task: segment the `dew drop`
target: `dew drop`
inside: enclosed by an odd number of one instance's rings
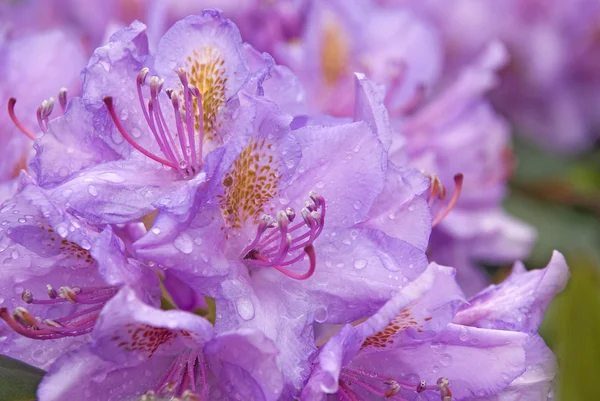
[[[452,363],[452,359],[451,355],[447,354],[443,354],[440,359],[440,364],[444,366],[448,366]]]
[[[415,208],[414,205],[410,205],[408,208],[408,210],[409,212],[413,212]]]
[[[459,335],[459,339],[462,341],[467,341],[469,338],[469,333],[467,328],[463,326],[460,328]]]
[[[180,251],[185,254],[189,254],[192,252],[193,248],[193,242],[189,234],[183,232],[178,236],[176,237],[173,243],[176,249]]]
[[[151,230],[152,233],[156,235],[159,235],[161,233],[161,229],[157,227],[153,227]]]
[[[88,189],[89,194],[95,197],[98,196],[99,193],[96,187],[92,185],[90,185],[89,184]]]
[[[361,208],[362,204],[361,202],[357,200],[353,203],[353,207],[357,210],[359,210]]]
[[[19,223],[23,224],[27,222],[27,220],[23,218],[19,218],[18,221]]]
[[[239,298],[236,302],[236,306],[238,314],[241,318],[245,320],[249,320],[253,318],[255,314],[254,306],[251,300],[247,298]]]
[[[19,250],[15,249],[11,252],[11,258],[15,260],[19,258],[20,256]]]
[[[61,226],[57,228],[57,233],[63,238],[65,238],[68,234],[68,230],[63,226]]]
[[[362,259],[356,259],[354,262],[354,268],[359,270],[362,269],[366,267],[368,263],[366,260]]]
[[[328,311],[326,307],[319,307],[315,312],[314,318],[318,323],[322,323],[323,322],[327,319],[328,315]]]

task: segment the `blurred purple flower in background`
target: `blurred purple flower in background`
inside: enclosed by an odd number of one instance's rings
[[[504,266],[528,257],[536,239],[536,230],[503,209],[515,163],[510,125],[560,151],[584,150],[593,141],[597,116],[594,5],[576,0],[585,13],[555,1],[543,6],[532,0],[481,3],[395,0],[171,1],[131,0],[91,3],[78,0],[22,1],[0,5],[1,100],[9,108],[0,121],[0,353],[48,370],[36,391],[39,401],[65,400],[336,400],[545,400],[552,395],[557,359],[537,332],[550,301],[565,287],[570,273],[563,255],[555,251],[546,269],[527,271],[519,261],[504,282],[482,265]]]

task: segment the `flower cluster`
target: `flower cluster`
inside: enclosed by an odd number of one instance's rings
[[[475,265],[481,260],[504,263],[527,256],[535,235],[532,229],[508,215],[500,208],[511,166],[508,127],[485,98],[508,54],[502,44],[492,41],[459,69],[449,86],[440,78],[445,64],[437,31],[410,11],[363,2],[290,1],[223,6],[226,11],[206,9],[174,22],[165,33],[160,30],[182,11],[149,4],[149,28],[137,21],[117,29],[104,44],[100,25],[110,6],[104,5],[87,28],[87,43],[74,41],[78,31],[14,32],[0,40],[0,72],[7,77],[0,94],[9,111],[0,121],[0,140],[4,145],[0,167],[0,352],[48,370],[36,393],[39,401],[78,400],[257,400],[488,400],[512,399],[545,400],[552,391],[556,359],[536,333],[547,306],[568,280],[568,266],[557,251],[545,269],[528,271],[517,261],[509,278],[494,286]],[[14,21],[38,2],[16,5]],[[123,2],[118,18],[128,18],[134,2]],[[54,19],[88,20],[58,15]]]

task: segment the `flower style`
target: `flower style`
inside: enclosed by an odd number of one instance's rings
[[[137,297],[136,292],[125,286],[107,304],[92,335],[89,343],[60,358],[51,368],[38,389],[38,400],[51,401],[69,398],[84,400],[115,401],[126,399],[137,399],[146,401],[167,400],[195,401],[208,399],[274,401],[278,399],[282,386],[282,378],[275,362],[278,348],[260,332],[244,329],[223,333],[216,333],[208,321],[190,313],[176,310],[164,311],[149,306]]]
[[[529,336],[523,333],[467,327],[450,323],[463,301],[462,293],[455,282],[453,269],[431,264],[422,276],[401,291],[368,320],[356,326],[347,325],[330,339],[321,349],[313,373],[302,394],[301,400],[324,400],[329,393],[331,398],[347,401],[386,399],[414,399],[418,396],[433,400],[438,399],[445,401],[472,399],[480,399],[498,394],[525,371],[525,345]]]
[[[65,213],[38,187],[23,176],[21,180],[22,190],[13,198],[3,204],[0,210],[0,253],[3,263],[3,274],[0,280],[2,298],[0,317],[6,325],[4,329],[7,336],[2,343],[2,352],[17,356],[24,361],[44,367],[53,361],[64,350],[73,348],[86,340],[106,302],[114,296],[122,284],[129,283],[149,302],[157,302],[159,296],[158,279],[154,272],[136,261],[128,259],[121,240],[114,235],[110,226],[100,232],[83,221]]]

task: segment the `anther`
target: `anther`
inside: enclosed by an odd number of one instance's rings
[[[141,86],[145,85],[147,74],[148,76],[149,70],[147,67],[144,67],[140,72],[137,77],[137,84]]]
[[[289,207],[285,209],[285,212],[289,221],[292,222],[293,222],[296,216],[295,210],[292,208]]]
[[[139,401],[155,401],[157,400],[155,392],[151,390],[150,390],[146,392],[140,397]]]
[[[51,96],[48,100],[44,100],[38,108],[37,107],[36,115],[39,127],[45,133],[48,129],[48,118],[51,114],[53,110],[54,104],[54,100]]]
[[[57,298],[58,296],[58,295],[57,291],[53,289],[53,287],[49,284],[46,285],[48,297],[53,300]]]
[[[72,303],[77,303],[77,296],[80,292],[81,290],[77,287],[72,288],[65,286],[59,288],[58,293],[59,297],[60,297],[69,301]]]
[[[28,304],[30,304],[33,300],[33,296],[31,291],[30,290],[26,290],[22,292],[21,297],[24,302]]]
[[[16,320],[23,324],[27,326],[36,327],[38,322],[24,307],[16,307],[13,316]]]
[[[58,100],[61,107],[63,113],[65,112],[67,103],[67,89],[63,87],[63,88],[60,89],[58,93]]]
[[[401,388],[401,387],[397,381],[392,379],[387,379],[383,382],[389,387],[385,392],[385,396],[388,397],[395,395],[400,392]]]
[[[442,401],[452,401],[452,394],[449,387],[449,381],[447,378],[443,377],[438,379],[437,384],[439,388]]]

